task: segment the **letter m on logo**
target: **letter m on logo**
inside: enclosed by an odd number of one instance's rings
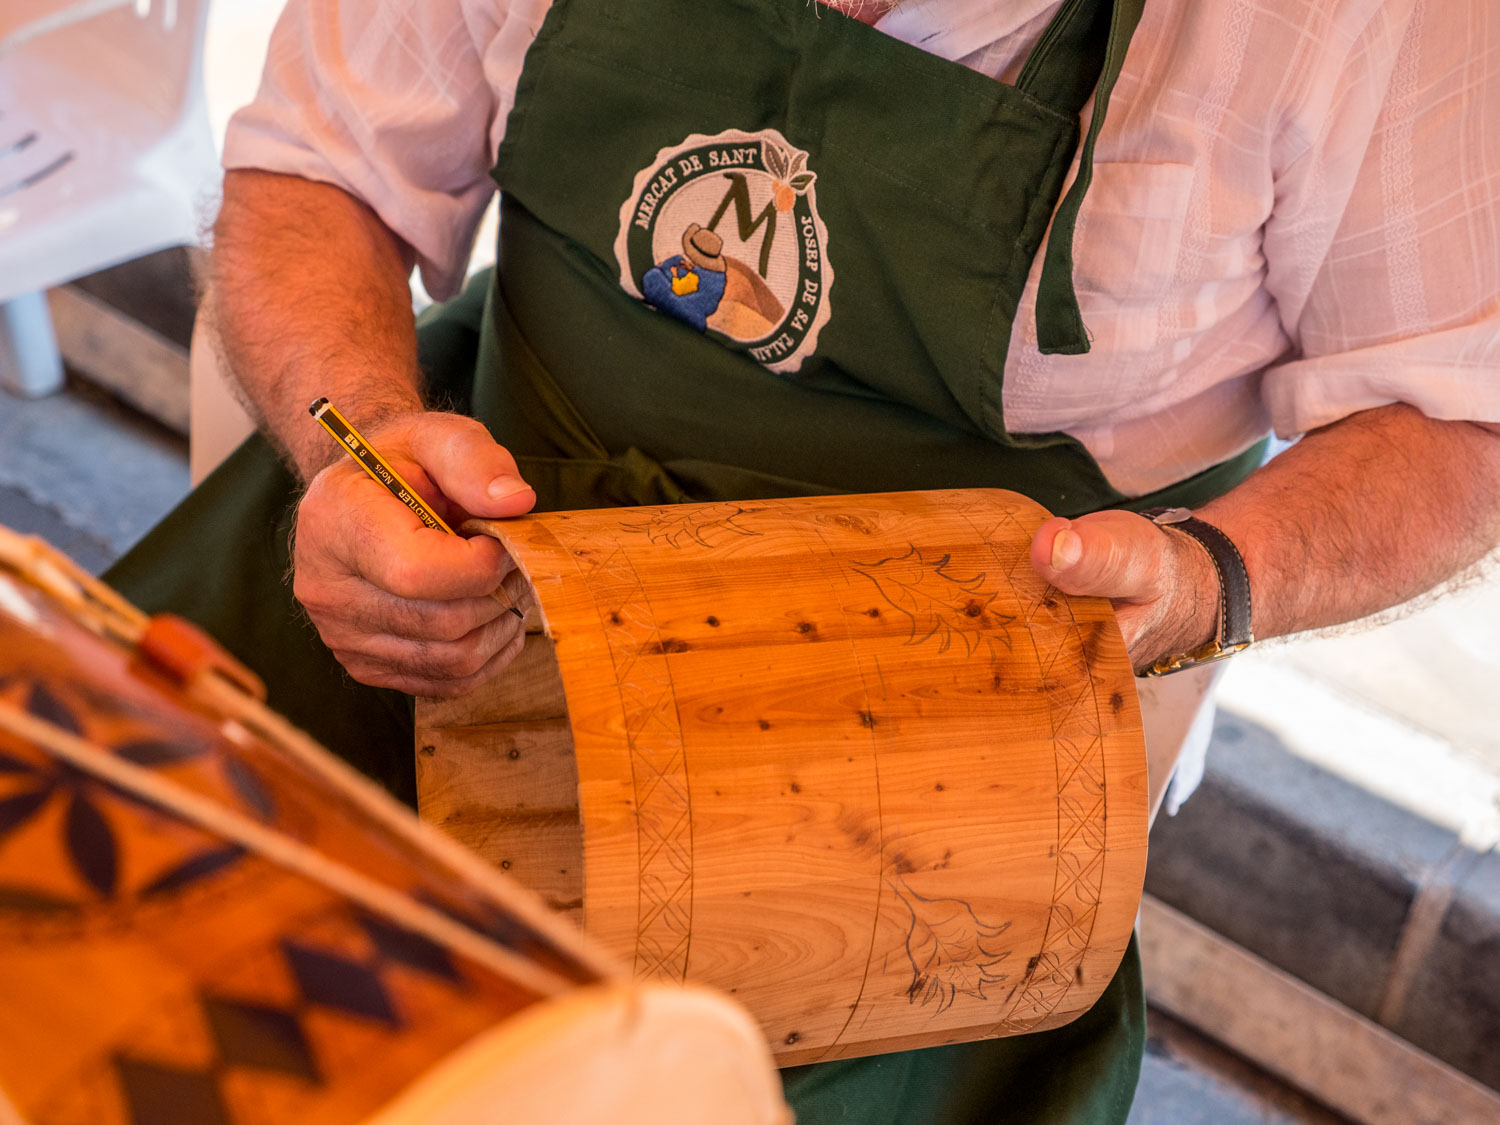
[[[760,213],[752,221],[750,196],[747,180],[743,173],[734,172],[725,174],[731,185],[706,227],[714,232],[732,202],[734,206],[739,237],[742,242],[748,243],[762,224],[766,226],[759,257],[759,273],[762,278],[766,277],[776,226],[776,212],[773,199],[767,203]]]

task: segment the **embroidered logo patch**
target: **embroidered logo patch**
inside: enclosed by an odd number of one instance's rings
[[[815,173],[807,167],[808,154],[791,146],[777,130],[749,133],[733,129],[711,136],[696,134],[658,153],[653,163],[636,176],[632,191],[621,208],[615,252],[623,288],[658,311],[675,318],[730,347],[745,351],[774,372],[794,373],[815,348],[819,332],[829,318],[833,272],[827,256],[828,234],[816,208]]]

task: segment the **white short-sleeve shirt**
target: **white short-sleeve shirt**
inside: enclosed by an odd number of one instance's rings
[[[1015,432],[1069,432],[1088,448],[1117,489],[1138,496],[1197,472],[1246,448],[1272,428],[1287,437],[1391,401],[1408,402],[1437,418],[1500,422],[1500,5],[1493,0],[1147,0],[1098,143],[1095,173],[1077,228],[1075,283],[1093,347],[1085,356],[1043,356],[1036,347],[1034,306],[1040,255],[1019,309],[1003,386],[1005,419]],[[550,0],[292,0],[276,29],[260,93],[230,124],[225,167],[267,169],[335,184],[364,199],[413,250],[430,293],[448,296],[460,285],[522,66]],[[906,0],[876,25],[893,36],[1003,80],[1013,76],[1060,0]]]

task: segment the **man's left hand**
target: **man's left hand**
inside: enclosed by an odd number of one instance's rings
[[[1163,528],[1134,513],[1110,509],[1073,519],[1054,518],[1041,525],[1032,541],[1031,560],[1036,573],[1066,594],[1108,597],[1113,601],[1134,670],[1141,672],[1159,658],[1195,650],[1217,634],[1219,591],[1217,576],[1208,553],[1188,535]]]

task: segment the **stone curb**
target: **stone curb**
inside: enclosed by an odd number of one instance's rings
[[[1473,851],[1451,832],[1297,757],[1264,727],[1221,710],[1202,786],[1175,818],[1160,817],[1153,831],[1145,890],[1169,905],[1491,1088],[1500,1089],[1500,853]]]

